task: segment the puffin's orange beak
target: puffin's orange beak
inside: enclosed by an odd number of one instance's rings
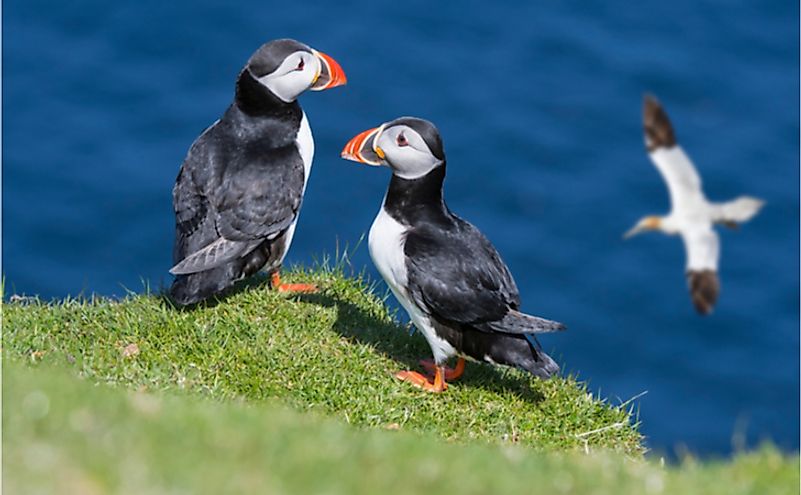
[[[383,129],[383,125],[360,133],[350,140],[345,146],[340,156],[345,159],[375,166],[381,165],[385,157],[383,150],[375,144]]]
[[[319,51],[313,50],[313,54],[319,59],[321,69],[310,89],[316,91],[324,90],[338,86],[344,85],[348,82],[346,76],[340,65],[331,57]]]

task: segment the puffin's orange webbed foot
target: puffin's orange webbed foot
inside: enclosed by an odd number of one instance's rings
[[[315,293],[319,290],[316,284],[292,283],[281,283],[280,273],[276,271],[271,275],[271,286],[280,293]]]
[[[318,292],[318,288],[316,284],[293,283],[284,283],[286,284],[281,284],[277,287],[277,291],[283,293],[314,293]]]
[[[444,367],[444,381],[454,381],[461,377],[465,368],[465,358],[458,358],[455,368]],[[428,372],[430,377],[434,377],[436,365],[432,360],[422,360],[418,363]]]
[[[447,390],[447,385],[443,378],[444,372],[442,367],[436,367],[435,376],[432,384],[426,376],[414,371],[401,371],[395,374],[395,377],[403,381],[408,382],[417,387],[429,392],[434,392],[438,393]]]

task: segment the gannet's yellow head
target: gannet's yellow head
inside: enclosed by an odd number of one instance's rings
[[[657,216],[646,216],[639,221],[635,226],[624,234],[623,238],[627,239],[633,236],[646,231],[661,230],[661,218]]]

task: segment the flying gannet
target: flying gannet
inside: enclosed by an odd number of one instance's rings
[[[671,212],[666,216],[645,216],[623,237],[628,238],[645,231],[658,230],[669,235],[681,234],[687,254],[686,274],[692,301],[699,314],[706,315],[711,312],[717,300],[720,288],[717,270],[720,248],[719,237],[713,228],[714,224],[721,224],[730,228],[734,228],[753,217],[764,204],[763,200],[747,196],[742,196],[732,201],[721,203],[710,202],[703,193],[701,179],[692,162],[677,143],[673,129],[665,111],[654,97],[645,95],[643,109],[643,122],[646,148],[652,161],[663,177],[668,186],[671,202]]]

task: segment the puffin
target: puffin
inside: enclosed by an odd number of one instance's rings
[[[441,392],[447,389],[447,382],[459,378],[464,371],[465,359],[522,369],[545,380],[560,371],[556,362],[541,349],[535,335],[565,329],[563,324],[521,312],[519,291],[509,270],[492,244],[476,227],[451,212],[443,198],[443,186],[446,170],[446,160],[441,137],[436,127],[429,121],[413,117],[402,117],[360,133],[347,143],[341,155],[345,159],[370,165],[390,167],[392,174],[387,193],[368,234],[369,253],[378,271],[415,326],[425,336],[433,355],[433,361],[420,362],[428,372],[426,376],[416,371],[401,371],[394,376],[429,392]],[[447,368],[448,359],[458,357],[454,368]]]
[[[685,274],[693,306],[699,315],[709,315],[713,310],[720,292],[720,281],[717,273],[720,251],[720,239],[713,227],[717,224],[730,228],[735,228],[754,217],[764,205],[763,200],[749,196],[742,196],[727,202],[712,202],[707,199],[702,189],[701,179],[693,163],[677,142],[675,132],[666,112],[657,99],[651,95],[645,95],[643,102],[643,124],[645,144],[649,157],[665,181],[670,195],[671,211],[667,216],[645,216],[632,228],[623,235],[625,239],[646,231],[659,231],[668,235],[681,235],[686,253],[686,267]]]
[[[279,291],[314,292],[314,284],[281,284],[280,268],[292,241],[314,154],[314,143],[308,119],[296,99],[307,90],[319,91],[343,85],[348,81],[341,67],[333,58],[293,39],[277,39],[264,44],[251,56],[237,77],[234,100],[223,115],[193,142],[180,168],[173,190],[173,205],[175,216],[174,266],[169,270],[175,277],[169,291],[170,298],[179,306],[193,305],[225,293],[237,282],[263,269],[271,276],[271,286]]]

